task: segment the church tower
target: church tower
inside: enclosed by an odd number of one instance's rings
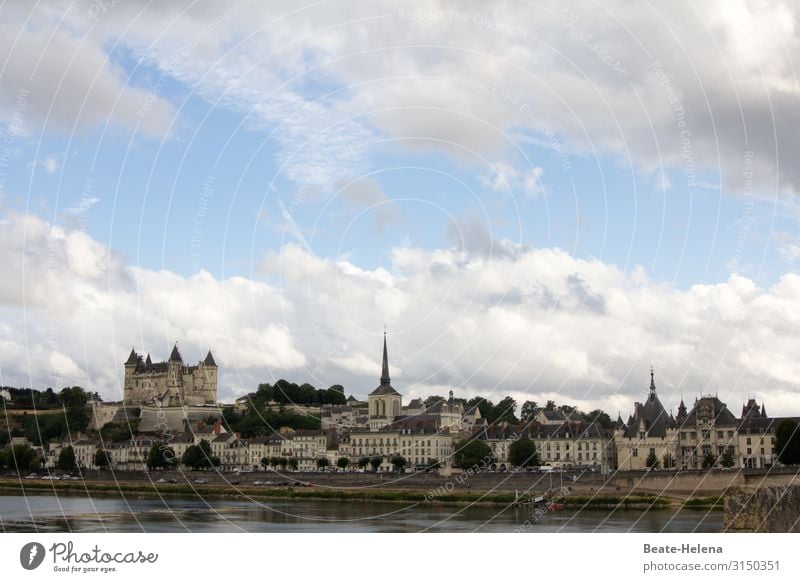
[[[382,373],[379,386],[368,395],[369,417],[369,424],[370,430],[377,430],[385,426],[394,420],[394,418],[400,415],[402,404],[402,396],[392,387],[389,372],[387,343],[386,332],[384,332],[383,358],[382,365]]]

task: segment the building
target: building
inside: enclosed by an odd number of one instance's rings
[[[627,423],[616,430],[615,436],[616,455],[618,470],[645,470],[648,466],[648,459],[654,456],[660,464],[674,464],[677,453],[678,437],[676,420],[666,411],[657,394],[653,371],[651,368],[651,379],[648,397],[644,403],[635,402],[634,411]],[[672,459],[671,463],[664,463],[665,459]]]
[[[681,398],[676,417],[667,413],[659,400],[651,371],[650,393],[645,404],[636,403],[632,414],[627,423],[618,425],[615,435],[617,461],[619,470],[643,470],[648,468],[648,459],[657,461],[659,468],[689,470],[704,469],[726,465],[737,468],[769,468],[780,464],[775,446],[775,428],[785,419],[768,417],[764,407],[751,398],[743,407],[739,418],[715,395],[703,395],[696,399],[690,411]],[[790,418],[796,422],[800,419]]]
[[[616,454],[613,431],[605,429],[596,423],[564,420],[560,424],[533,422],[527,425],[514,425],[503,423],[483,427],[472,436],[487,443],[491,447],[495,462],[489,469],[496,470],[509,470],[513,466],[509,458],[511,444],[524,437],[533,441],[536,446],[540,464],[561,468],[570,468],[575,467],[594,468],[605,474],[616,468]]]
[[[390,424],[395,418],[401,414],[402,402],[402,396],[392,386],[389,371],[386,334],[384,331],[383,359],[382,360],[382,373],[379,386],[368,395],[368,421],[370,430],[378,430]]]
[[[178,406],[216,404],[217,398],[217,366],[210,350],[204,359],[194,366],[185,366],[176,344],[173,348],[169,358],[166,362],[153,363],[148,353],[145,359],[133,349],[124,365],[124,405],[149,405],[159,407],[174,407]]]

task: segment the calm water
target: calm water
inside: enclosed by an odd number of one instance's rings
[[[259,501],[120,499],[73,496],[32,495],[26,496],[0,495],[0,525],[3,531],[78,532],[422,532],[512,532],[520,528],[530,532],[719,532],[722,527],[722,512],[668,511],[619,511],[611,513],[603,511],[553,511],[536,519],[533,509],[492,507],[441,507],[417,504],[323,501]]]

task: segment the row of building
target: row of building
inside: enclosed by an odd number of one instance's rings
[[[427,406],[420,398],[403,405],[402,396],[392,385],[389,373],[387,342],[384,335],[381,383],[369,394],[367,402],[358,402],[351,396],[345,405],[297,411],[321,415],[321,430],[282,429],[267,437],[246,439],[225,430],[219,419],[219,408],[209,405],[209,399],[216,399],[216,365],[210,352],[197,366],[185,367],[176,346],[166,363],[155,364],[132,351],[126,368],[125,402],[95,407],[93,424],[99,427],[109,419],[130,419],[130,410],[136,410],[139,434],[122,443],[105,443],[79,438],[40,450],[47,466],[55,466],[62,447],[73,445],[79,466],[94,469],[94,455],[99,446],[108,450],[115,469],[144,470],[152,444],[165,443],[180,459],[189,446],[208,441],[223,470],[265,470],[263,459],[293,459],[299,470],[315,470],[323,457],[333,467],[345,456],[353,469],[361,458],[381,458],[380,471],[393,471],[392,458],[401,455],[406,461],[406,470],[451,469],[455,443],[468,439],[482,440],[491,448],[495,460],[491,469],[510,470],[509,449],[518,438],[527,437],[536,443],[540,462],[555,467],[588,467],[606,473],[617,470],[644,470],[656,459],[664,469],[699,469],[725,458],[735,467],[766,468],[778,464],[774,430],[782,418],[768,417],[764,407],[751,398],[737,417],[716,395],[697,398],[689,411],[682,399],[676,417],[666,411],[658,396],[652,369],[646,402],[636,404],[626,423],[619,417],[611,427],[585,421],[581,415],[541,409],[527,424],[487,423],[477,406],[466,408],[452,396]],[[246,408],[246,399],[235,404]]]

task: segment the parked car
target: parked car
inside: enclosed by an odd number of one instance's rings
[[[155,482],[160,483],[166,483],[166,479],[162,478],[160,478]]]

